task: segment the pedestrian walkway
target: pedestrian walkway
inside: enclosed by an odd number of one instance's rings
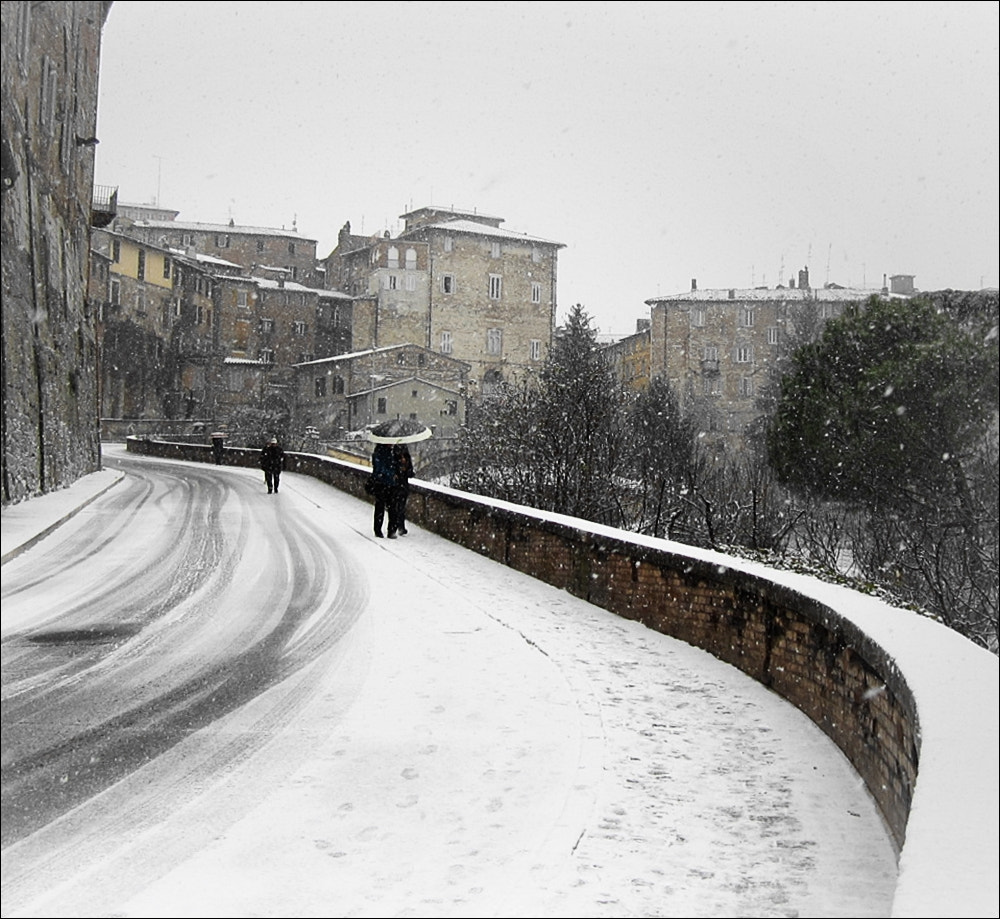
[[[285,509],[322,520],[335,550],[361,563],[368,579],[368,611],[347,638],[322,690],[266,753],[193,800],[125,850],[109,853],[100,884],[78,878],[56,902],[73,903],[78,915],[249,916],[888,916],[895,881],[895,856],[872,802],[844,757],[811,722],[776,696],[708,654],[605,612],[417,528],[393,543],[370,537],[371,506],[302,476],[287,475],[280,498]],[[19,513],[13,529],[40,530],[50,516],[66,516],[71,494],[86,500],[107,485],[106,478],[76,485],[42,514]],[[105,796],[109,814],[127,784],[151,783],[186,751],[179,748]],[[239,711],[210,729],[219,736],[242,729]],[[63,915],[42,895],[32,908],[17,915]],[[219,474],[260,476],[256,471],[226,469]]]

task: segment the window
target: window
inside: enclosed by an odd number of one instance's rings
[[[274,364],[274,351],[270,349],[261,349],[259,353],[259,359],[262,363],[269,364]]]
[[[753,380],[748,377],[742,377],[740,380],[739,389],[740,395],[745,397],[752,396],[754,391]]]
[[[502,277],[499,275],[491,274],[489,277],[489,298],[497,300],[501,299],[502,287]]]
[[[237,290],[237,306],[241,308],[248,308],[248,294],[246,290]]]
[[[494,258],[501,258],[501,245],[499,241],[493,241],[491,244],[491,256]]]
[[[144,280],[145,276],[145,267],[146,255],[145,251],[140,249],[137,254],[137,273],[136,275],[138,280]]]
[[[194,239],[193,234],[189,233],[182,233],[182,245],[186,247],[194,245]]]
[[[412,248],[408,248],[405,253],[405,266],[407,270],[415,270],[417,266],[417,257],[416,250]]]
[[[217,235],[216,240],[216,244],[217,248],[228,248],[230,243],[230,237],[227,235]]]
[[[407,356],[404,351],[400,351],[397,356],[397,365],[404,366],[407,362]]]
[[[293,334],[296,336],[305,336],[307,331],[307,324],[303,321],[295,321],[293,324]]]
[[[116,239],[112,241],[112,259],[114,263],[119,263],[121,259],[121,241]]]
[[[541,359],[541,346],[542,344],[540,340],[531,340],[529,345],[530,359],[533,361],[537,361]]]
[[[780,329],[777,327],[769,327],[767,331],[767,338],[768,344],[774,345],[780,343]]]
[[[142,291],[137,291],[135,298],[135,307],[137,314],[143,316],[146,314],[145,307],[145,299]]]
[[[710,345],[703,348],[703,361],[717,363],[718,361],[718,346]]]
[[[710,396],[719,395],[721,391],[721,378],[717,375],[712,375],[703,377],[703,394]]]
[[[256,250],[259,252],[263,252],[265,249],[265,239],[257,239],[256,244]]]
[[[454,416],[458,414],[458,402],[455,400],[446,400],[445,404],[446,408],[444,414],[450,416]]]
[[[453,349],[452,340],[452,333],[449,331],[442,331],[440,341],[440,351],[444,354],[451,354]]]
[[[445,294],[451,294],[455,292],[455,279],[453,275],[449,274],[442,275],[442,292]]]
[[[340,395],[344,393],[344,388],[345,384],[343,378],[339,376],[335,376],[333,379],[333,390],[334,394]]]
[[[532,262],[535,263],[539,263],[541,260],[541,251],[537,246],[533,246],[531,254]]]
[[[497,328],[487,329],[487,345],[486,349],[488,354],[493,355],[500,355],[502,352],[502,330]]]
[[[325,397],[327,392],[327,381],[325,376],[314,378],[314,393],[317,398]]]
[[[296,249],[295,242],[291,241],[288,244],[288,255],[295,255]]]
[[[397,277],[394,275],[388,274],[384,276],[384,288],[388,290],[397,290]]]
[[[200,305],[196,305],[195,312],[195,321],[197,325],[203,324],[205,317],[205,313],[204,308]],[[175,313],[179,318],[181,314],[181,303],[179,299],[176,303]]]
[[[748,308],[742,310],[741,319],[741,323],[743,327],[753,327],[755,319],[754,310]]]
[[[737,363],[753,363],[753,350],[752,346],[737,346],[735,357]]]
[[[171,275],[171,259],[168,257],[164,257],[163,262],[163,279],[169,279]]]
[[[416,291],[416,275],[412,272],[407,272],[405,275],[405,287],[407,291]]]
[[[691,325],[694,327],[704,327],[706,318],[706,310],[702,307],[696,307],[691,309]]]
[[[298,363],[304,363],[311,362],[314,358],[313,353],[309,352],[300,352],[298,356]]]
[[[377,405],[376,412],[379,414],[386,414],[387,410],[387,401],[385,397],[379,397],[377,400]]]
[[[449,253],[453,251],[454,244],[454,240],[451,236],[447,236],[444,238],[443,245],[444,251]]]
[[[387,266],[390,268],[399,268],[399,256],[398,249],[394,246],[390,246],[387,251]]]
[[[116,279],[112,279],[109,284],[109,300],[112,305],[120,305],[120,296],[121,288],[120,281]]]
[[[274,320],[271,318],[262,318],[260,321],[260,325],[259,329],[262,334],[269,334],[273,332],[274,328]]]
[[[411,398],[418,398],[418,390],[414,389],[412,390],[411,391]]]
[[[532,282],[531,289],[531,302],[536,304],[541,303],[542,295],[542,285],[538,282]]]

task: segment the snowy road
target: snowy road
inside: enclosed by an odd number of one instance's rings
[[[839,752],[806,719],[768,691],[702,652],[619,619],[417,529],[394,543],[371,537],[371,507],[308,478],[287,475],[278,496],[267,495],[255,471],[146,459],[111,448],[105,462],[129,473],[121,483],[3,568],[3,896],[5,916],[558,916],[881,916],[890,912],[895,857],[871,801]]]

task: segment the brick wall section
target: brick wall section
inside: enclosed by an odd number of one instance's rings
[[[904,679],[886,653],[852,624],[821,604],[764,578],[680,554],[576,527],[421,482],[412,483],[408,520],[441,536],[610,611],[698,647],[743,671],[799,708],[833,740],[853,764],[878,805],[898,846],[902,847],[919,761],[919,730],[916,709]],[[288,453],[288,471],[310,475],[363,500],[367,468],[310,454]],[[129,439],[130,451],[174,458],[212,462],[209,446]],[[227,464],[256,467],[258,454],[255,450],[226,449]]]

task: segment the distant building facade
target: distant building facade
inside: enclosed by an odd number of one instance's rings
[[[114,217],[116,190],[94,188],[94,157],[101,34],[111,2],[5,2],[0,11],[2,55],[2,372],[3,400],[0,484],[4,504],[64,486],[101,465],[97,420],[96,323],[87,298],[91,225],[102,226]]]
[[[302,236],[295,230],[237,225],[232,220],[227,224],[188,222],[171,219],[132,219],[124,215],[116,221],[115,229],[137,239],[166,248],[180,249],[190,254],[208,255],[241,265],[249,272],[255,272],[257,268],[283,273],[285,279],[309,286],[317,286],[316,241]],[[125,211],[132,212],[140,206],[128,205]]]
[[[629,392],[641,392],[648,388],[650,382],[651,364],[651,328],[650,319],[638,319],[636,332],[603,346],[604,352],[616,377]]]
[[[784,359],[799,345],[817,338],[827,320],[838,317],[849,304],[865,303],[871,296],[898,296],[885,290],[852,289],[831,285],[818,289],[810,287],[807,268],[790,287],[738,289],[698,289],[696,281],[687,292],[646,300],[650,308],[650,376],[666,379],[673,388],[685,413],[695,417],[702,426],[703,442],[719,452],[740,450],[763,414],[759,398]]]
[[[502,229],[503,219],[466,211],[428,207],[403,214],[404,230],[397,236],[361,237],[351,234],[349,223],[342,229],[336,249],[324,261],[327,286],[351,295],[372,298],[375,312],[370,341],[356,336],[355,347],[380,347],[411,342],[470,365],[470,395],[487,396],[497,385],[533,375],[541,368],[550,348],[555,323],[558,251],[563,244]]]
[[[296,365],[297,387],[296,415],[303,424],[317,428],[324,439],[335,440],[350,431],[359,431],[367,425],[398,418],[412,418],[430,427],[437,438],[454,437],[465,418],[469,365],[415,344],[399,344],[320,359]]]

